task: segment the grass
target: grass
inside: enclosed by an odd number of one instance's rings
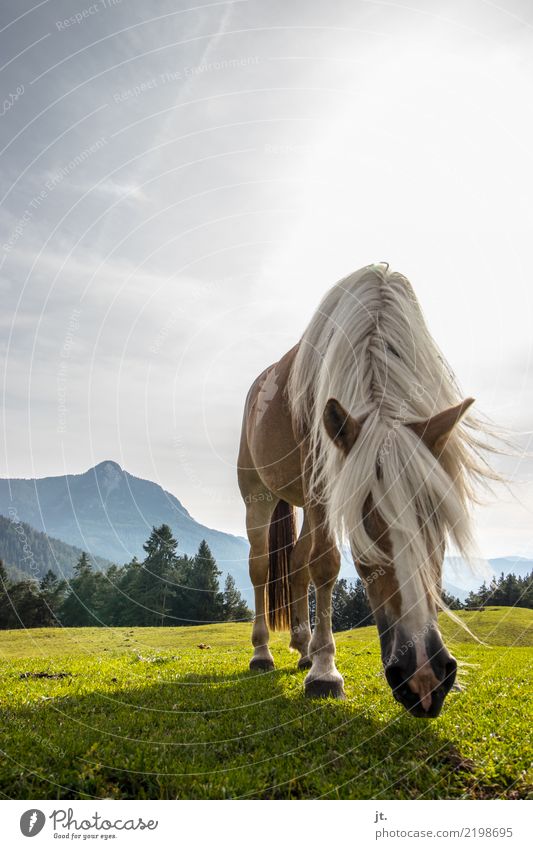
[[[346,681],[347,702],[309,701],[302,698],[304,674],[295,670],[297,656],[289,652],[287,635],[273,635],[272,646],[277,671],[265,674],[248,672],[250,625],[229,624],[177,629],[66,629],[0,632],[0,708],[1,716],[0,793],[5,798],[260,798],[264,799],[355,798],[533,798],[531,767],[531,665],[533,658],[533,611],[501,608],[459,615],[486,644],[480,645],[454,623],[443,619],[442,630],[460,663],[462,691],[451,693],[440,718],[429,722],[412,718],[394,701],[382,675],[376,629],[370,628],[337,635],[338,663]]]

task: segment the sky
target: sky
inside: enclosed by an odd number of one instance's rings
[[[0,476],[16,478],[78,473],[111,458],[132,474],[156,481],[177,496],[197,520],[217,529],[244,534],[244,514],[235,469],[244,399],[254,377],[296,343],[324,294],[339,278],[371,262],[385,261],[411,279],[434,336],[478,410],[512,432],[517,455],[495,461],[511,482],[475,512],[481,554],[533,556],[533,461],[526,454],[533,428],[533,300],[530,258],[533,230],[533,99],[533,9],[529,2],[337,0],[244,0],[194,4],[192,0],[97,0],[3,0],[0,11],[0,270],[3,413]]]

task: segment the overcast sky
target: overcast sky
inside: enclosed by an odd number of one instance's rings
[[[408,3],[346,0],[246,0],[198,5],[180,0],[67,0],[3,0],[0,13],[1,112],[0,123],[0,272],[4,405],[1,477],[28,477],[80,472],[105,459],[114,459],[133,474],[154,480],[178,496],[197,519],[219,529],[243,534],[244,513],[236,485],[235,464],[244,398],[253,378],[297,341],[324,292],[342,276],[368,263],[385,260],[411,279],[434,335],[456,372],[462,387],[494,421],[522,433],[533,428],[532,291],[533,9],[528,1],[412,0]],[[520,457],[506,463],[518,500],[505,493],[477,514],[482,553],[533,555],[533,464]]]

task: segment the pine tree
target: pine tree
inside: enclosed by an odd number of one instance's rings
[[[6,618],[5,627],[10,629],[25,628],[33,628],[45,626],[51,624],[48,611],[39,590],[37,582],[30,579],[10,585],[8,592],[9,603],[6,612]]]
[[[490,604],[491,592],[485,581],[477,591],[471,591],[468,596],[465,605],[466,608],[475,608],[484,607],[488,604]]]
[[[442,589],[441,593],[441,597],[443,602],[449,610],[458,610],[463,609],[464,605],[458,597],[454,596],[446,591],[447,590]]]
[[[349,612],[348,616],[349,624],[349,628],[363,627],[374,624],[374,618],[372,610],[365,587],[362,580],[358,578],[354,585],[350,585],[349,592]]]
[[[49,569],[41,580],[39,586],[40,592],[48,614],[46,618],[48,620],[42,625],[54,625],[58,624],[60,611],[67,592],[67,582],[59,579],[53,571]]]
[[[332,631],[342,631],[350,628],[349,615],[348,611],[350,598],[346,579],[343,578],[337,581],[333,590],[332,599]],[[319,610],[319,618],[321,613]]]
[[[175,593],[176,573],[179,559],[176,553],[178,544],[169,526],[164,524],[158,528],[154,527],[149,538],[143,547],[147,555],[141,567],[137,572],[135,584],[132,588],[134,601],[138,603],[139,624],[148,625],[165,625],[165,619],[171,611],[171,602]]]
[[[8,584],[9,582],[8,575],[2,560],[0,558],[0,591],[7,589]]]
[[[101,573],[96,573],[86,553],[83,551],[74,569],[73,577],[68,584],[68,593],[61,606],[60,613],[60,618],[63,625],[75,627],[99,625],[99,602],[101,598],[101,584],[104,579]]]
[[[133,616],[128,619],[128,611],[133,605],[126,584],[126,578],[131,572],[130,568],[134,562],[120,567],[114,564],[110,566],[105,575],[105,587],[103,597],[100,602],[100,618],[103,625],[119,627],[132,625],[136,624],[136,615],[137,611],[135,605]]]
[[[186,577],[188,591],[187,595],[190,599],[190,613],[188,618],[191,623],[206,623],[222,621],[224,613],[224,599],[223,594],[220,590],[219,578],[222,573],[218,568],[216,562],[206,541],[202,539],[197,554],[190,562]]]
[[[10,585],[7,572],[1,559],[0,562],[0,628],[4,629],[8,627],[9,602],[9,587]]]
[[[223,596],[224,596],[223,611],[225,621],[248,621],[252,618],[252,613],[236,586],[235,581],[232,575],[228,574],[225,581]]]

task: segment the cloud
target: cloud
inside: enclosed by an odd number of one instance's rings
[[[157,480],[208,525],[243,533],[243,514],[234,480],[243,400],[253,378],[295,343],[326,290],[343,275],[371,261],[387,260],[411,278],[433,333],[478,408],[515,431],[532,430],[531,331],[533,313],[527,262],[531,245],[530,169],[533,117],[530,103],[531,31],[504,11],[468,2],[429,10],[347,2],[239,3],[191,8],[168,1],[134,19],[124,3],[65,32],[53,24],[69,11],[66,3],[52,1],[11,27],[11,56],[49,30],[52,35],[8,66],[6,88],[24,84],[25,91],[2,121],[7,130],[0,212],[3,242],[14,236],[1,268],[2,327],[11,336],[5,367],[7,432],[3,472],[21,476],[80,470],[111,456],[131,472]],[[495,505],[478,514],[484,553],[530,553],[531,460],[504,461],[513,476],[524,477],[526,509]],[[66,408],[63,431],[58,429],[63,395]],[[16,3],[4,12],[16,17]]]

